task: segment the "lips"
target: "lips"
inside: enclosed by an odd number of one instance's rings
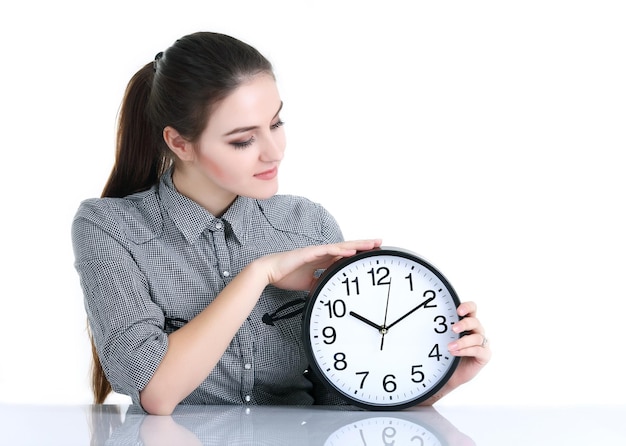
[[[279,168],[275,167],[271,169],[254,175],[255,178],[263,180],[270,180],[276,177],[278,169]]]

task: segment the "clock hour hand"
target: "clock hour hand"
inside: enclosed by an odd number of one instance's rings
[[[350,310],[349,314],[359,320],[375,328],[380,331],[383,330],[383,327],[356,313]]]
[[[390,328],[398,323],[419,309],[428,305],[431,301],[435,299],[435,297],[430,297],[408,312],[387,326],[386,329],[389,330]]]

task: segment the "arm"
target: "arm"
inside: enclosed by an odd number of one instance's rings
[[[366,240],[308,247],[286,252],[269,255],[254,261],[241,271],[210,305],[183,327],[170,335],[167,351],[156,371],[144,389],[140,393],[141,404],[146,411],[153,414],[170,414],[178,403],[196,388],[214,368],[239,328],[256,303],[264,288],[269,284],[285,289],[298,290],[308,290],[314,280],[314,272],[319,269],[327,268],[332,262],[341,257],[352,255],[358,250],[365,250],[380,246],[380,240]]]
[[[268,282],[258,262],[254,262],[238,274],[226,288],[219,294],[215,300],[193,319],[169,336],[167,352],[148,384],[140,393],[141,404],[146,411],[152,414],[170,414],[176,405],[197,387],[210,373],[221,357],[239,328],[252,309]]]

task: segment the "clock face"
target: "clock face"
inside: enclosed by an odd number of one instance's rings
[[[442,387],[456,368],[459,359],[448,352],[447,344],[460,337],[450,329],[460,319],[455,310],[460,302],[454,290],[442,274],[430,264],[412,253],[396,248],[382,248],[363,252],[337,262],[324,272],[311,292],[305,309],[303,327],[305,347],[314,372],[353,404],[370,409],[397,409],[411,406],[426,400]]]

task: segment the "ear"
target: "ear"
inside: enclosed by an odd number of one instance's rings
[[[184,138],[177,130],[170,126],[166,126],[163,131],[163,137],[170,150],[179,158],[183,161],[189,161],[193,160],[195,153],[194,148],[192,143]]]

